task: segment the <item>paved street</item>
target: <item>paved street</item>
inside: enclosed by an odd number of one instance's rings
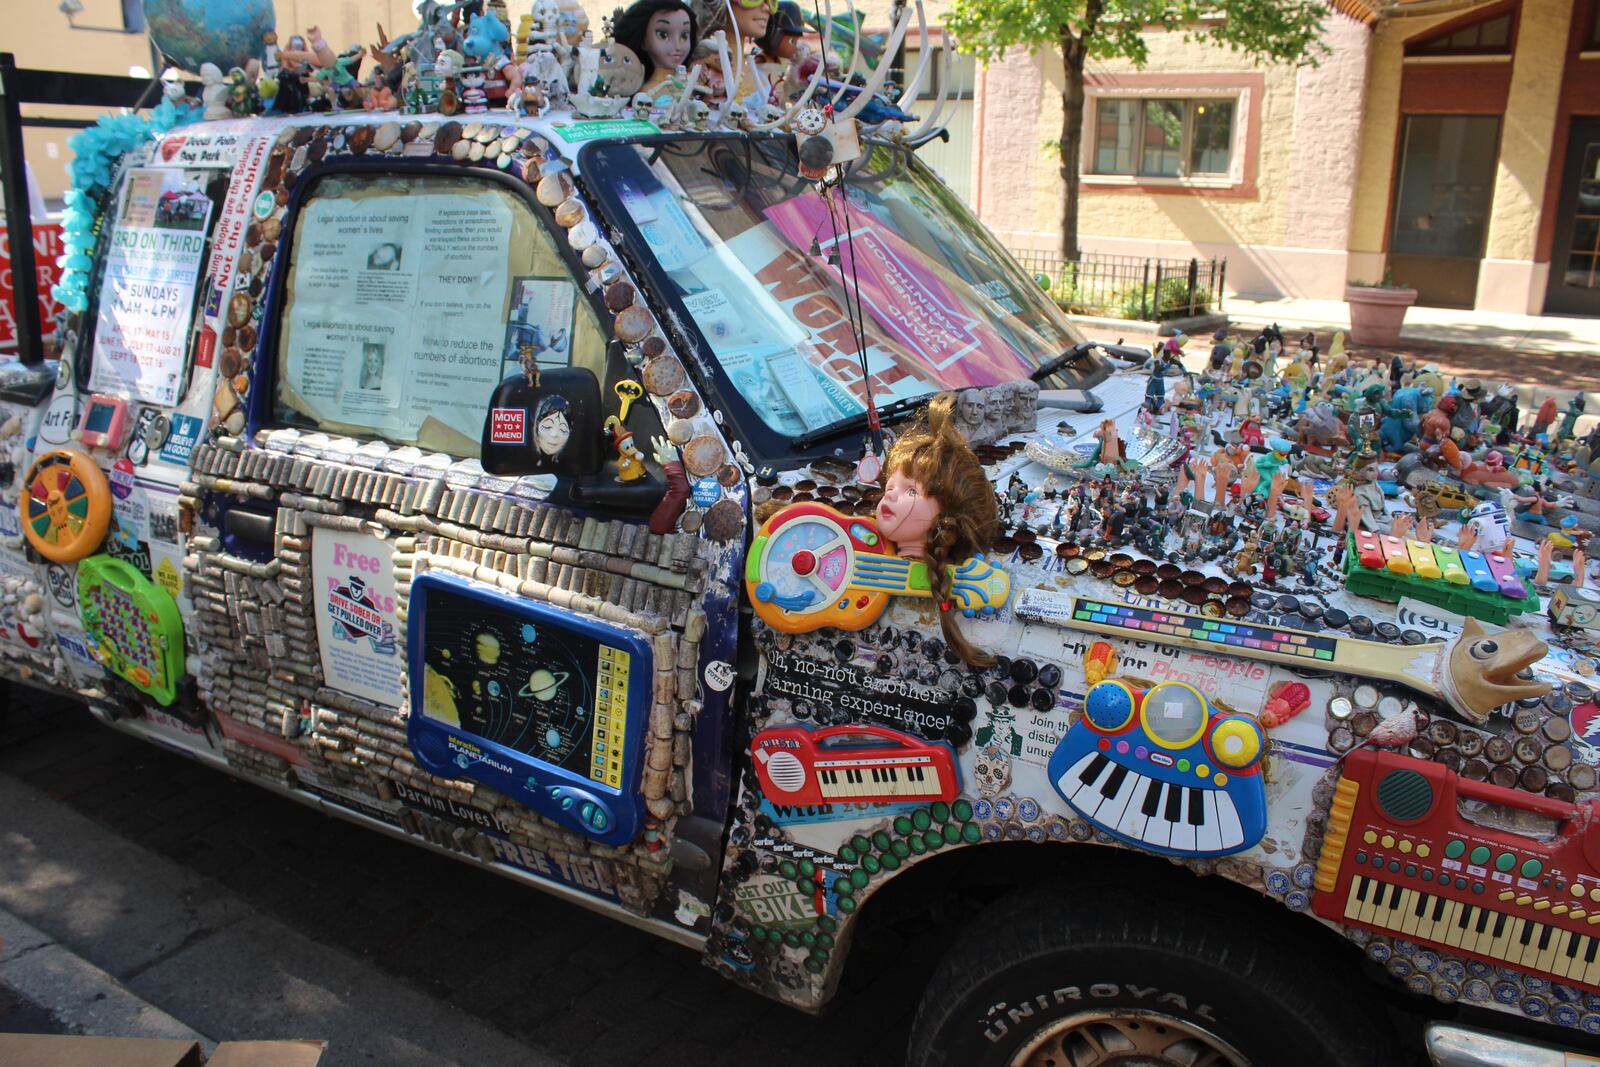
[[[901,1055],[918,984],[931,968],[933,948],[886,930],[859,943],[842,995],[822,1020],[802,1015],[731,986],[701,966],[695,954],[464,864],[358,829],[102,726],[81,709],[21,690],[0,735],[0,907],[116,978],[135,995],[212,1039],[317,1037],[333,1042],[324,1064],[678,1064],[895,1063]],[[54,1020],[0,987],[0,1028],[45,1030]]]

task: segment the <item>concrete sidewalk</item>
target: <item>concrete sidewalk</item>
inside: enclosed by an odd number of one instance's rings
[[[1600,317],[1539,316],[1415,306],[1408,309],[1401,337],[1402,344],[1490,346],[1512,352],[1530,352],[1600,357]],[[1280,323],[1292,339],[1291,327],[1299,330],[1312,329],[1320,334],[1349,328],[1348,304],[1332,300],[1287,299],[1260,301],[1228,296],[1223,307],[1234,328]]]

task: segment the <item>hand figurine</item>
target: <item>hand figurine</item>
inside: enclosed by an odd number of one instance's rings
[[[1412,513],[1400,513],[1393,518],[1390,532],[1393,537],[1404,539],[1411,530],[1415,517]]]
[[[656,436],[651,439],[652,447],[655,460],[662,468],[668,484],[666,493],[651,514],[649,525],[650,532],[658,535],[672,532],[687,505],[691,490],[679,456],[678,448],[664,437]]]

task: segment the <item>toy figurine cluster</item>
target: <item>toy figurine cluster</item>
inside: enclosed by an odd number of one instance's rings
[[[1547,397],[1531,415],[1523,413],[1516,388],[1445,375],[1397,356],[1352,356],[1339,333],[1325,351],[1312,333],[1287,344],[1280,327],[1235,337],[1218,329],[1208,357],[1186,361],[1182,334],[1159,342],[1142,368],[1147,382],[1130,444],[1110,419],[1092,432],[1093,442],[1056,434],[1029,444],[1028,455],[1053,471],[1040,485],[1013,472],[997,489],[1009,531],[1001,540],[1042,555],[1038,537],[1054,540],[1061,565],[1078,574],[1126,547],[1144,553],[1149,569],[1124,572],[1129,583],[1157,585],[1155,565],[1208,564],[1266,594],[1325,594],[1337,589],[1393,602],[1403,597],[1499,623],[1539,607],[1539,594],[1591,581],[1584,548],[1600,509],[1588,496],[1600,457],[1600,426],[1580,438],[1581,394],[1561,405]],[[1517,554],[1518,537],[1537,547]]]
[[[835,23],[824,19],[814,32],[796,0],[723,0],[722,4],[669,0],[640,0],[607,18],[599,36],[577,0],[539,0],[512,26],[502,0],[418,1],[419,28],[391,38],[379,23],[374,42],[335,49],[316,26],[283,39],[267,32],[259,57],[225,72],[210,62],[198,68],[201,90],[191,117],[204,119],[360,110],[463,115],[571,113],[583,119],[644,119],[665,130],[791,130],[806,138],[824,136],[812,149],[826,161],[846,161],[860,132],[912,143],[936,131],[943,101],[913,130],[914,116],[903,110],[926,72],[925,62],[905,93],[888,81],[889,64],[866,67],[863,50],[844,38],[833,48]],[[907,11],[892,38],[902,40],[912,14]],[[183,104],[182,84],[174,81],[168,95]]]

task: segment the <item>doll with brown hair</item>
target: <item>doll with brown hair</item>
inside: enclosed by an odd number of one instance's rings
[[[974,554],[990,550],[999,527],[995,492],[979,460],[953,423],[956,394],[947,392],[935,397],[928,407],[926,422],[901,435],[889,449],[885,469],[884,492],[875,512],[879,529],[901,555],[925,560],[945,642],[968,665],[983,667],[994,663],[994,657],[974,647],[960,631],[952,601],[953,569]]]

